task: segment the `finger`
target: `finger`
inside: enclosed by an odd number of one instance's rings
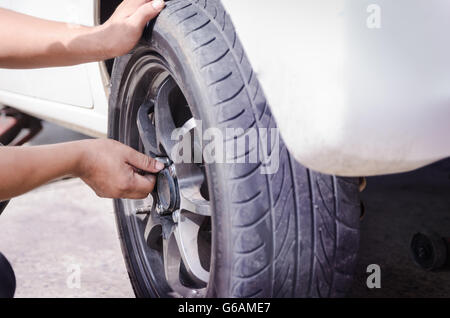
[[[125,8],[125,10],[129,12],[130,15],[132,15],[138,8],[144,4],[149,2],[149,0],[123,0],[119,7],[124,8]]]
[[[126,0],[122,1],[123,4],[129,6],[136,7],[136,8],[140,6],[145,3],[150,2],[150,0]]]
[[[132,22],[133,23],[137,25],[142,27],[149,21],[157,16],[161,11],[164,8],[165,4],[163,0],[154,0],[152,1],[147,3],[140,6],[137,10],[130,18]]]
[[[133,150],[128,153],[127,163],[138,169],[142,170],[147,172],[154,173],[161,171],[165,167],[163,163],[160,162],[155,159],[134,150]]]
[[[136,173],[134,175],[133,182],[133,186],[129,191],[127,197],[127,198],[132,199],[142,199],[147,197],[153,190],[155,186],[156,180],[156,176],[152,175],[147,175],[143,176]]]

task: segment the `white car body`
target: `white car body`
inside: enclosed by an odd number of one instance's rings
[[[222,0],[235,25],[241,40],[261,83],[288,148],[301,163],[313,169],[327,173],[348,176],[367,176],[409,171],[450,156],[450,43],[446,39],[450,24],[450,2],[446,0],[286,0],[277,2],[260,0]],[[31,70],[0,70],[0,103],[96,136],[105,135],[107,124],[108,79],[103,63],[91,63],[70,68]],[[90,25],[98,23],[98,0],[0,0],[0,6],[45,18]]]
[[[109,81],[104,63],[87,63],[79,66],[30,70],[0,70],[0,103],[10,106],[40,118],[46,119],[93,136],[106,136],[107,128]],[[6,8],[42,18],[92,26],[99,23],[99,1],[83,0],[0,0],[0,7]]]

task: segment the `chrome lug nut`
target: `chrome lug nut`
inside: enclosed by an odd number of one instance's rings
[[[145,215],[150,214],[152,210],[152,206],[147,206],[145,207],[140,207],[136,209],[135,213],[138,215]]]
[[[153,112],[149,114],[148,117],[152,125],[155,125],[155,113]]]
[[[156,212],[161,215],[162,213],[163,215],[164,209],[161,203],[158,203],[156,207]]]
[[[178,223],[180,219],[180,212],[181,211],[177,210],[175,211],[174,211],[172,215],[172,219],[174,223]]]
[[[174,165],[170,165],[168,168],[169,172],[172,177],[175,177],[176,175],[176,173]]]
[[[170,159],[166,157],[155,157],[154,159],[164,164],[166,168],[170,165]]]

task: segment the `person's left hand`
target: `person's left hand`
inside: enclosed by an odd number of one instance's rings
[[[165,4],[163,0],[155,0],[151,1],[147,0],[124,0],[119,6],[109,20],[101,26],[103,32],[100,32],[105,36],[102,40],[105,46],[106,53],[110,58],[123,55],[130,51],[137,44],[148,21],[156,17],[161,11],[164,8]]]

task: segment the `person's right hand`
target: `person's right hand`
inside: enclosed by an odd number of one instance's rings
[[[114,140],[106,139],[94,139],[90,140],[81,141],[82,156],[81,156],[77,174],[81,179],[95,191],[98,196],[106,198],[144,199],[152,192],[157,178],[152,173],[156,173],[163,169],[164,165],[156,160]],[[150,173],[150,174],[143,175],[138,172],[138,170]]]
[[[162,0],[124,0],[118,7],[112,16],[101,26],[98,27],[103,30],[102,35],[102,41],[107,47],[107,54],[110,58],[123,55],[129,52],[137,43],[141,37],[145,26],[149,21],[157,16],[165,6],[165,2]]]
[[[163,9],[166,3],[162,0],[124,0],[117,8],[111,17],[101,25],[90,27],[76,24],[51,21],[42,19],[0,8],[0,68],[37,68],[74,65],[109,59],[126,54],[137,44],[141,37],[144,29],[148,22],[157,16]]]

